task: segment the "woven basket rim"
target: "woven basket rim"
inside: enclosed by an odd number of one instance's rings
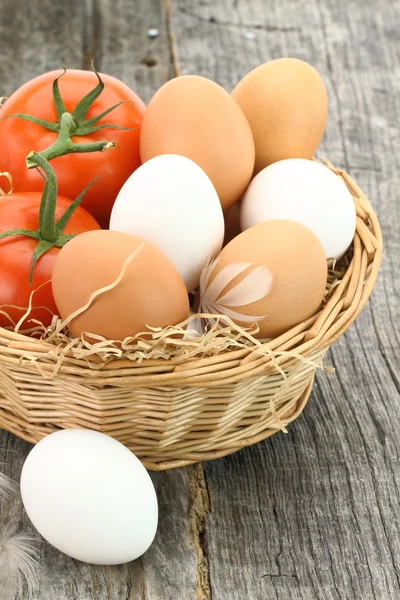
[[[309,397],[317,368],[323,367],[323,358],[328,348],[354,321],[367,301],[375,284],[382,257],[382,236],[378,221],[369,201],[351,177],[342,170],[336,169],[325,159],[325,165],[344,180],[352,195],[357,213],[356,230],[347,268],[333,287],[321,311],[277,338],[269,341],[254,340],[254,344],[223,351],[214,355],[187,358],[183,355],[168,359],[149,358],[139,361],[116,358],[103,363],[99,357],[83,358],[65,348],[58,352],[57,347],[0,327],[0,426],[28,441],[35,443],[51,432],[61,428],[80,427],[95,429],[118,439],[134,452],[149,470],[164,470],[224,456],[257,442],[281,430],[299,415]]]
[[[186,358],[184,354],[180,358],[145,359],[140,364],[151,369],[149,384],[165,383],[181,384],[183,379],[186,384],[201,384],[208,381],[207,373],[216,373],[222,369],[227,370],[227,362],[241,362],[234,370],[246,366],[243,374],[240,370],[236,373],[235,381],[240,380],[241,376],[255,375],[264,370],[267,363],[276,360],[280,364],[286,364],[299,356],[307,357],[317,348],[326,348],[345,332],[356,318],[369,298],[376,281],[382,257],[382,236],[379,222],[369,201],[354,180],[343,169],[337,169],[326,159],[320,159],[328,168],[342,178],[352,195],[357,213],[356,231],[353,242],[353,256],[344,277],[322,310],[311,318],[297,325],[276,338],[262,343],[256,340],[254,345],[245,348],[224,350],[213,356]],[[0,327],[0,355],[2,360],[19,361],[29,361],[49,372],[55,360],[48,362],[50,348],[43,341]],[[115,375],[120,376],[135,368],[135,374],[139,375],[135,361],[118,359],[105,362],[103,370],[95,356],[83,359],[76,358],[73,347],[62,360],[58,359],[60,370],[66,374],[72,373],[78,369],[85,369],[94,376],[102,377],[105,381]],[[201,344],[202,338],[192,339],[193,345]],[[167,366],[174,367],[171,373],[164,372]],[[67,356],[71,357],[71,366],[67,365]],[[162,373],[157,376],[157,366]],[[220,381],[226,383],[224,376]],[[146,377],[143,373],[143,384]],[[234,374],[230,371],[229,378]]]

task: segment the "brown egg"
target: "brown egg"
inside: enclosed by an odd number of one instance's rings
[[[207,312],[224,314],[230,317],[240,326],[248,327],[257,322],[261,330],[255,336],[261,338],[274,338],[316,313],[321,305],[324,296],[327,279],[327,263],[324,250],[321,243],[312,231],[298,223],[286,220],[264,222],[248,229],[232,240],[221,252],[215,263],[211,264],[204,276],[201,288],[201,312]]]
[[[231,240],[241,233],[240,216],[240,202],[237,202],[224,211],[225,233],[224,241],[223,242],[223,246],[227,245]]]
[[[140,148],[142,163],[160,154],[176,154],[186,156],[198,164],[210,178],[219,196],[223,209],[227,208],[237,201],[246,188],[253,174],[255,152],[253,139],[250,127],[242,111],[229,93],[216,83],[203,77],[187,75],[173,79],[161,87],[152,98],[145,113],[141,130]]]
[[[76,337],[85,332],[97,334],[113,340],[120,340],[146,330],[146,326],[161,327],[178,324],[189,316],[189,302],[186,288],[175,267],[165,255],[150,243],[144,242],[142,250],[129,264],[122,279],[115,288],[98,296],[87,310],[72,320],[67,327]],[[62,319],[65,319],[74,312],[85,305],[93,292],[113,283],[120,275],[124,262],[142,243],[141,239],[122,232],[103,230],[87,232],[75,237],[62,248],[55,262],[52,279],[53,294]]]
[[[232,96],[245,113],[252,130],[256,147],[255,174],[270,164],[288,158],[302,158],[311,159],[320,144],[326,125],[328,109],[328,100],[326,88],[320,75],[310,64],[295,58],[280,58],[266,63],[254,69],[241,80],[232,92]]]

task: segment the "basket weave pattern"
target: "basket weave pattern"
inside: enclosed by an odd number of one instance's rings
[[[382,240],[379,224],[368,200],[350,176],[326,164],[342,178],[352,193],[357,211],[357,227],[352,247],[349,251],[349,264],[320,312],[274,340],[237,350],[225,351],[213,356],[165,360],[151,359],[138,363],[126,360],[110,361],[95,370],[86,359],[70,357],[63,362],[55,375],[51,377],[51,369],[58,357],[50,357],[46,344],[15,332],[0,328],[0,426],[33,444],[57,428],[86,427],[106,433],[126,444],[150,470],[162,470],[223,456],[259,441],[282,429],[300,414],[311,391],[315,373],[329,347],[354,321],[369,297],[375,283],[382,255]]]

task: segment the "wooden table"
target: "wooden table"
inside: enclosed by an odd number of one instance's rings
[[[385,242],[385,258],[372,299],[347,334],[336,343],[326,362],[336,367],[336,374],[320,374],[305,412],[288,431],[229,457],[199,466],[152,475],[160,502],[160,523],[156,542],[140,561],[117,567],[95,567],[74,561],[41,542],[40,584],[34,600],[289,600],[398,600],[400,596],[400,216],[400,42],[400,0],[168,0],[164,3],[156,0],[2,0],[0,4],[0,83],[3,96],[30,78],[52,68],[61,60],[69,67],[88,68],[93,57],[98,70],[120,77],[146,100],[172,75],[194,73],[208,76],[230,90],[251,67],[280,56],[297,56],[314,64],[325,80],[330,98],[329,123],[320,152],[352,174],[371,199],[379,215]],[[0,461],[15,479],[31,446],[0,431]],[[1,509],[0,525],[14,517],[22,530],[29,526],[18,498]],[[159,30],[155,39],[147,36],[150,28]]]

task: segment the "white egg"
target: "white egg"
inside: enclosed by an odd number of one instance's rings
[[[157,529],[158,513],[157,499],[153,484],[146,470],[133,453],[115,439],[95,431],[83,429],[69,429],[50,434],[39,442],[32,450],[25,461],[21,476],[21,495],[27,513],[32,523],[41,535],[57,549],[74,558],[88,563],[107,565],[129,562],[143,554],[152,543]]]
[[[351,195],[341,178],[320,163],[305,159],[287,159],[272,164],[261,171],[251,182],[243,198],[241,205],[241,226],[243,230],[265,221],[286,219],[299,222],[311,229],[320,240],[324,248],[327,258],[340,258],[346,251],[353,240],[356,224],[356,211]]]
[[[224,235],[224,221],[222,209],[216,190],[205,172],[196,164],[186,157],[170,154],[155,157],[142,165],[130,176],[121,189],[114,204],[110,221],[110,229],[124,232],[136,235],[152,243],[167,255],[177,269],[185,283],[189,292],[198,287],[201,271],[209,259],[216,256],[221,251]]]

